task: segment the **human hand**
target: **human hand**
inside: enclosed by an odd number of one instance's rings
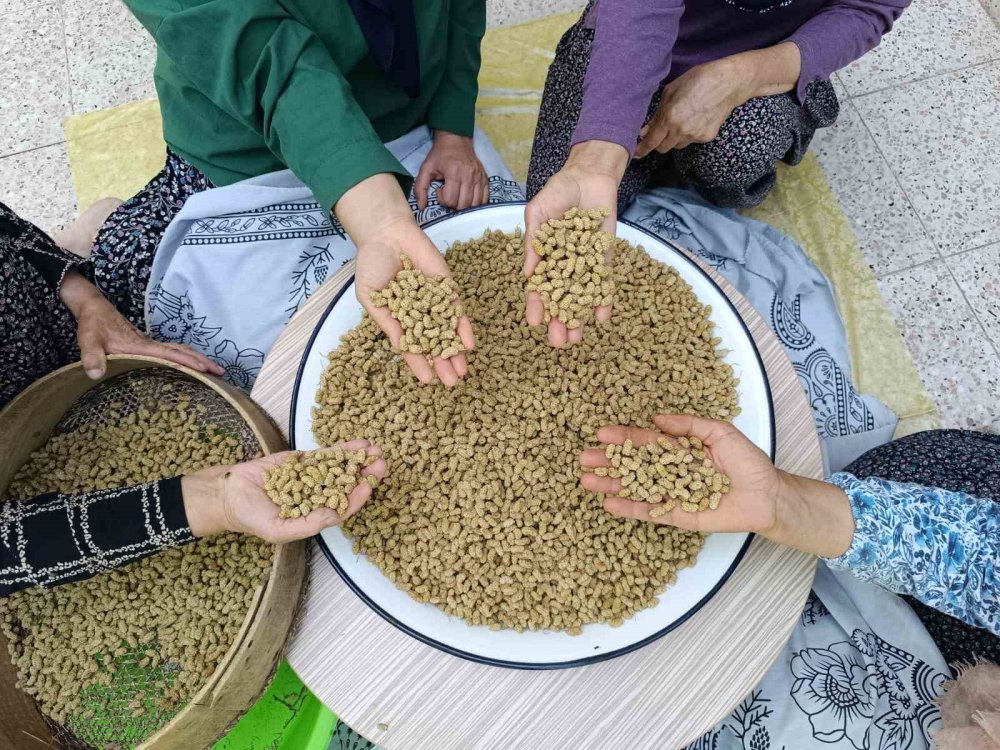
[[[335,206],[335,211],[357,248],[355,284],[357,298],[388,338],[395,349],[399,352],[402,329],[386,307],[374,307],[370,293],[386,288],[402,266],[400,256],[405,255],[412,261],[415,268],[428,276],[447,277],[450,273],[445,259],[417,224],[395,177],[382,173],[366,178],[344,194]],[[468,367],[465,353],[460,353],[447,359],[439,358],[430,361],[424,355],[403,353],[401,355],[420,382],[427,384],[434,380],[435,373],[446,386],[453,386],[467,373]],[[462,315],[457,326],[457,333],[467,351],[476,346],[470,319]]]
[[[617,495],[621,488],[619,480],[586,472],[580,481],[585,489],[606,494],[604,508],[614,515],[665,524],[701,532],[754,532],[780,543],[820,556],[832,557],[843,553],[849,547],[854,531],[853,517],[846,494],[834,485],[793,475],[776,468],[770,458],[730,423],[686,415],[656,416],[653,421],[660,431],[608,425],[598,432],[598,439],[605,443],[621,444],[627,439],[638,445],[654,442],[665,435],[669,437],[693,436],[699,438],[715,469],[730,477],[730,488],[717,509],[694,512],[685,511],[679,506],[656,518],[650,516],[651,503],[630,501]],[[609,465],[602,448],[586,449],[581,455],[581,464],[586,469]]]
[[[381,234],[372,238],[358,248],[355,279],[358,299],[389,339],[393,347],[398,351],[403,332],[400,323],[392,315],[387,307],[376,307],[371,300],[371,294],[388,286],[402,266],[400,256],[406,254],[416,269],[431,277],[449,277],[450,273],[444,257],[416,224],[411,215],[392,226],[387,226]],[[465,352],[460,352],[449,358],[429,358],[421,354],[405,353],[400,354],[421,383],[433,382],[435,374],[448,387],[454,386],[469,371]],[[463,315],[458,321],[457,332],[466,350],[474,349],[475,340],[470,319]]]
[[[269,497],[264,488],[264,476],[267,470],[283,462],[291,452],[285,451],[232,466],[210,467],[182,478],[182,491],[189,524],[194,536],[203,537],[228,531],[255,535],[271,543],[283,543],[316,535],[325,528],[340,524],[359,511],[372,494],[372,487],[364,480],[350,492],[348,511],[343,518],[330,508],[318,508],[304,517],[283,519],[279,517],[279,507]],[[356,440],[337,446],[349,450],[365,449],[367,455],[380,457],[361,472],[363,476],[373,475],[380,479],[385,475],[386,465],[380,450],[365,440]]]
[[[562,219],[566,211],[574,207],[585,209],[603,209],[609,212],[602,225],[604,231],[614,233],[616,228],[618,187],[628,162],[628,153],[622,146],[603,141],[587,141],[573,146],[564,167],[552,177],[527,205],[525,211],[524,258],[523,271],[525,278],[529,278],[540,260],[531,243],[542,224],[553,219]],[[571,330],[555,317],[548,322],[548,342],[554,347],[559,348],[582,341],[583,326]],[[529,325],[535,326],[544,324],[545,306],[538,292],[528,292],[526,300],[526,318]],[[603,322],[611,318],[611,306],[600,306],[595,309],[596,320]],[[613,257],[606,257],[608,264],[612,263]]]
[[[420,210],[427,207],[431,182],[436,179],[444,182],[437,192],[437,198],[440,205],[459,210],[486,203],[489,198],[488,175],[474,150],[472,138],[436,129],[431,150],[422,165],[414,182],[414,193]]]
[[[729,57],[695,66],[665,86],[657,110],[652,118],[640,131],[641,139],[635,151],[635,158],[642,158],[653,151],[663,153],[682,148],[692,143],[707,143],[718,136],[721,126],[734,109],[748,100],[748,72],[742,57]]]
[[[150,339],[138,330],[88,281],[76,271],[72,270],[67,273],[60,290],[60,297],[77,320],[77,335],[83,367],[89,377],[96,380],[106,373],[106,355],[113,354],[138,355],[157,357],[198,371],[220,376],[224,374],[223,368],[203,355],[183,345],[157,342]]]

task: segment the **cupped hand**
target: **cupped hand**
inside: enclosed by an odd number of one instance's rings
[[[319,508],[300,518],[279,518],[279,508],[269,497],[264,488],[264,477],[267,470],[283,462],[291,452],[280,452],[251,461],[231,466],[211,467],[182,478],[182,488],[189,524],[194,535],[200,537],[229,531],[254,535],[272,543],[282,543],[314,536],[325,528],[340,524],[359,511],[372,494],[372,487],[364,480],[350,492],[348,511],[343,518],[330,508]],[[379,458],[362,471],[362,476],[373,475],[380,479],[386,474],[386,463],[379,449],[365,440],[356,440],[337,446],[349,450],[366,450],[367,455]]]
[[[386,288],[402,266],[400,255],[408,256],[416,269],[431,277],[450,277],[450,272],[443,256],[418,226],[410,214],[395,221],[386,223],[379,231],[369,236],[358,248],[356,266],[356,291],[358,299],[389,339],[398,352],[402,335],[401,325],[391,314],[387,307],[375,307],[371,300],[371,293]],[[403,358],[421,383],[431,383],[436,375],[444,385],[451,387],[467,374],[468,366],[465,353],[460,353],[448,358],[436,358],[432,360],[420,354],[402,353]],[[458,322],[457,333],[467,351],[476,347],[470,319],[463,315]]]
[[[436,129],[431,150],[422,165],[414,182],[414,194],[420,209],[427,208],[431,183],[436,180],[444,182],[437,192],[437,200],[440,205],[458,210],[485,204],[489,198],[488,176],[474,149],[472,138]]]
[[[730,423],[691,416],[656,416],[653,421],[660,431],[620,426],[607,426],[598,431],[598,439],[607,444],[621,444],[630,439],[636,446],[651,443],[663,437],[693,436],[700,439],[708,456],[716,469],[730,477],[731,485],[717,509],[694,512],[683,511],[679,503],[673,510],[655,518],[650,516],[651,503],[632,501],[617,495],[621,488],[618,478],[596,476],[593,472],[584,473],[580,482],[585,489],[606,494],[604,508],[614,515],[666,524],[680,528],[703,532],[748,531],[766,535],[776,527],[779,500],[786,491],[786,482],[782,472],[775,467],[770,458]],[[610,465],[602,448],[586,449],[581,455],[581,464],[586,469]]]
[[[695,143],[706,143],[717,137],[723,124],[733,110],[747,100],[744,77],[740,75],[738,58],[724,58],[719,60],[695,66],[665,86],[657,110],[652,118],[640,132],[641,139],[635,151],[636,158],[642,158],[653,151],[664,153]]]
[[[153,341],[134,327],[93,285],[73,270],[64,280],[60,295],[77,320],[77,337],[83,366],[88,376],[93,379],[102,378],[106,371],[106,355],[113,354],[152,356],[185,366],[197,371],[220,376],[224,374],[223,368],[203,355],[185,346]]]
[[[602,209],[608,212],[602,226],[605,231],[614,233],[616,228],[618,187],[628,161],[628,155],[624,148],[616,144],[599,141],[587,141],[573,147],[564,167],[549,179],[545,185],[525,207],[524,261],[523,270],[525,278],[530,278],[540,259],[531,244],[538,230],[547,220],[562,219],[567,210],[576,207],[587,210]],[[583,337],[583,325],[572,330],[555,317],[548,322],[548,342],[557,349],[581,341]],[[528,292],[526,299],[526,319],[530,326],[544,325],[545,307],[539,292]],[[599,306],[595,308],[595,318],[602,323],[611,317],[611,306]],[[610,256],[605,259],[609,265],[614,261]]]

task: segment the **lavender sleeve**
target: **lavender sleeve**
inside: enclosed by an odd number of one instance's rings
[[[684,10],[684,0],[599,0],[587,21],[594,24],[594,37],[590,60],[585,78],[582,110],[570,145],[589,140],[601,140],[621,144],[632,157],[652,96],[669,72],[672,49],[677,38],[680,19]]]
[[[806,88],[813,80],[826,80],[837,70],[859,58],[878,45],[883,35],[890,31],[894,23],[912,0],[830,0],[823,8],[794,32],[787,40],[796,44],[801,54],[801,70],[796,92],[799,103],[804,102]]]

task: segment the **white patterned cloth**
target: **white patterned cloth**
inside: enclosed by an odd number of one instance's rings
[[[926,750],[928,730],[940,719],[932,702],[949,673],[941,655],[916,616],[897,596],[821,565],[812,593],[792,638],[778,662],[732,715],[690,747],[696,750]],[[155,260],[147,303],[147,324],[155,338],[191,344],[223,364],[233,383],[248,388],[282,325],[325,278],[355,255],[353,246],[291,173],[284,172],[193,195],[168,229]],[[642,195],[623,217],[689,247],[735,284],[776,330],[810,396],[817,427],[837,469],[867,448],[889,439],[895,424],[893,413],[877,402],[853,391],[844,333],[827,281],[793,242],[766,225],[710,207],[692,193],[654,191]],[[522,199],[522,191],[484,136],[477,134],[476,148],[490,175],[491,203]],[[430,147],[430,134],[422,129],[388,145],[414,174]],[[433,219],[447,211],[433,203],[417,220]]]
[[[622,217],[696,253],[707,264],[733,284],[771,326],[791,360],[810,402],[823,448],[826,474],[838,471],[866,451],[891,439],[897,423],[895,414],[875,398],[858,394],[853,387],[850,357],[844,329],[829,282],[794,241],[767,224],[744,217],[732,210],[716,208],[692,191],[669,188],[652,188],[641,192]]]
[[[167,228],[156,253],[147,290],[145,310],[147,330],[156,340],[187,344],[219,363],[236,386],[250,390],[266,355],[286,322],[324,281],[355,256],[355,248],[338,221],[322,209],[308,188],[288,170],[193,194]],[[473,145],[488,175],[491,204],[524,199],[523,192],[487,137],[477,129]],[[423,126],[385,145],[414,176],[433,145],[430,129]],[[436,202],[437,183],[433,184],[427,209],[419,210],[412,193],[409,200],[419,224],[427,222],[451,211]]]

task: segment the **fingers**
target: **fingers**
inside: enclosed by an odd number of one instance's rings
[[[603,448],[588,448],[581,452],[580,458],[581,464],[584,468],[594,468],[610,465]]]
[[[385,476],[387,469],[387,463],[384,458],[380,458],[362,471],[362,476],[374,476],[380,480]]]
[[[536,198],[532,202],[528,203],[525,209],[524,260],[523,274],[526,278],[530,277],[540,259],[531,244],[541,224],[547,219],[539,206]]]
[[[459,376],[451,362],[450,359],[435,358],[433,361],[433,368],[438,377],[445,386],[450,388],[457,384],[459,380]]]
[[[569,344],[576,344],[581,342],[583,338],[583,327],[582,325],[575,328],[567,328],[567,339]]]
[[[365,439],[359,438],[339,444],[334,447],[350,451],[355,451],[365,449],[367,451],[372,447],[369,441]],[[380,450],[378,455],[381,455]],[[322,448],[317,450],[323,450]]]
[[[606,511],[614,515],[625,518],[647,521],[653,521],[649,514],[650,504],[643,502],[635,502],[616,496],[605,497],[603,505]]]
[[[621,490],[621,484],[619,479],[607,476],[598,476],[592,473],[584,473],[581,478],[581,485],[586,489],[595,492],[612,495],[617,495]]]
[[[429,192],[432,181],[435,179],[435,169],[430,165],[428,160],[425,160],[419,171],[414,183],[414,195],[417,201],[418,208],[422,210],[427,207],[429,200]]]
[[[490,197],[488,176],[483,172],[480,176],[478,181],[477,188],[476,197],[474,205],[483,205],[488,203]]]
[[[598,306],[595,310],[595,317],[598,322],[606,322],[610,320],[612,312],[612,307],[610,306]]]
[[[666,124],[661,122],[659,118],[654,116],[654,118],[646,127],[645,132],[635,150],[635,158],[640,159],[646,156],[658,146],[664,139],[668,137],[669,130]]]
[[[550,345],[555,348],[562,348],[566,346],[568,342],[568,330],[564,324],[556,318],[552,318],[549,322],[548,327],[548,340]]]
[[[314,510],[304,517],[289,519],[281,519],[277,521],[278,534],[270,534],[264,538],[268,541],[274,543],[282,543],[295,540],[308,538],[317,535],[326,528],[340,524],[342,520],[334,510],[327,508],[320,508]]]
[[[635,445],[644,445],[654,442],[663,436],[656,431],[630,426],[609,425],[600,428],[596,436],[602,443],[622,445],[626,440],[630,441]]]
[[[81,361],[87,376],[94,380],[100,379],[106,373],[106,356],[103,341],[100,334],[87,328],[81,328],[78,332],[78,343],[81,355]]]
[[[545,308],[539,292],[529,292],[526,296],[526,319],[529,325],[534,326],[542,325],[544,321],[544,316]]]
[[[375,322],[388,337],[394,350],[399,352],[402,333],[401,325],[392,316],[387,307],[377,308],[371,305],[366,293],[361,300]],[[428,384],[434,381],[434,370],[426,357],[420,354],[406,353],[401,353],[402,357],[415,377],[423,384]],[[359,298],[363,295],[359,291]]]
[[[458,335],[465,349],[470,351],[474,349],[476,345],[475,337],[471,321],[468,317],[463,315],[459,320],[457,328]]]
[[[348,495],[348,507],[345,519],[350,517],[359,511],[372,494],[372,488],[367,482],[363,482],[355,487]]]
[[[474,205],[476,185],[472,183],[464,181],[460,183],[458,200],[455,206],[456,210],[462,210],[470,207]]]
[[[425,356],[420,354],[411,354],[407,353],[401,355],[410,369],[420,382],[426,385],[434,382],[434,369]]]
[[[660,415],[653,418],[653,422],[663,433],[673,436],[693,436],[698,438],[704,443],[709,446],[737,430],[730,423],[689,415]]]
[[[445,175],[443,184],[437,189],[437,200],[440,205],[450,208],[456,208],[460,200],[462,184],[457,180],[453,178],[449,179]]]
[[[468,372],[468,366],[467,359],[464,353],[460,353],[451,358],[450,360],[456,372],[460,378],[464,378]]]
[[[165,359],[201,372],[207,372],[219,376],[225,375],[225,369],[202,354],[188,347],[177,344],[163,344],[155,342],[151,342],[154,348],[147,352]]]

